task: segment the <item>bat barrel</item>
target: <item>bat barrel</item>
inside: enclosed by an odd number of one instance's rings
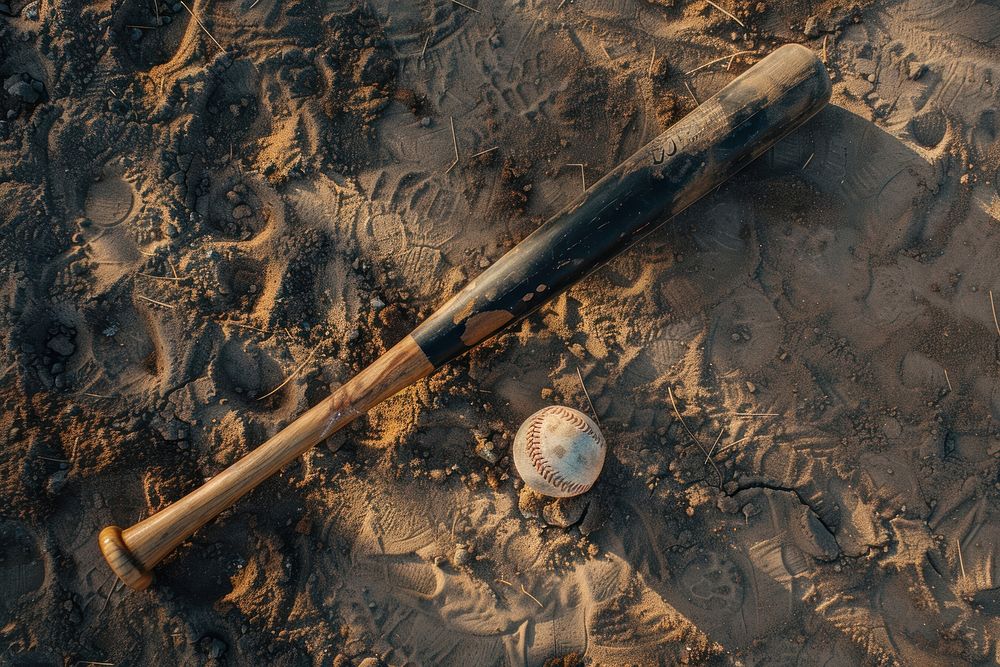
[[[435,367],[439,367],[509,325],[520,320],[732,176],[821,109],[830,99],[831,83],[824,65],[812,51],[800,45],[787,45],[777,49],[602,178],[571,205],[554,216],[464,288],[413,333],[413,337]]]
[[[803,46],[789,45],[776,50],[601,179],[581,197],[516,246],[378,360],[259,447],[180,500],[125,530],[112,525],[100,532],[99,545],[112,570],[129,586],[138,590],[150,585],[152,568],[193,533],[286,464],[375,405],[533,311],[734,174],[822,108],[830,97],[830,80],[820,60]]]

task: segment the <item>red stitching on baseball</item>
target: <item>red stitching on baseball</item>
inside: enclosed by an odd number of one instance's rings
[[[572,494],[579,494],[590,488],[590,484],[573,483],[565,479],[558,471],[554,470],[542,454],[539,431],[546,416],[553,414],[564,419],[581,432],[592,437],[604,447],[604,438],[599,432],[595,432],[587,422],[576,414],[561,406],[550,406],[538,412],[530,423],[526,435],[526,451],[536,471],[543,479],[561,491]]]

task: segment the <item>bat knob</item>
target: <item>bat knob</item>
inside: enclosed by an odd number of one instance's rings
[[[114,572],[126,585],[135,590],[142,590],[148,587],[152,581],[152,574],[138,565],[137,561],[127,546],[123,537],[122,530],[117,526],[108,526],[102,530],[99,536],[99,542],[100,548],[106,560]]]

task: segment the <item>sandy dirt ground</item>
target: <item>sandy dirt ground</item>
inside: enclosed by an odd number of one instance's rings
[[[0,663],[14,665],[553,665],[987,665],[1000,657],[1000,423],[1000,172],[1000,4],[984,0],[809,1],[683,0],[293,0],[0,0],[0,434]],[[452,293],[599,177],[771,50],[786,41],[804,43],[827,60],[834,103],[747,170],[515,329],[380,406],[261,486],[166,559],[146,593],[121,588],[99,556],[95,536],[105,524],[130,525],[190,491],[256,446],[392,345]],[[610,445],[605,472],[590,494],[549,503],[522,489],[508,452],[512,436],[527,415],[554,402],[588,410],[585,385]]]

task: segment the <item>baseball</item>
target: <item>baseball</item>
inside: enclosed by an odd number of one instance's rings
[[[531,415],[520,427],[515,437],[513,448],[516,469],[528,487],[541,494],[554,497],[569,497],[581,494],[590,489],[602,470],[606,452],[606,442],[597,425],[588,417],[577,410],[562,406],[549,406]]]

